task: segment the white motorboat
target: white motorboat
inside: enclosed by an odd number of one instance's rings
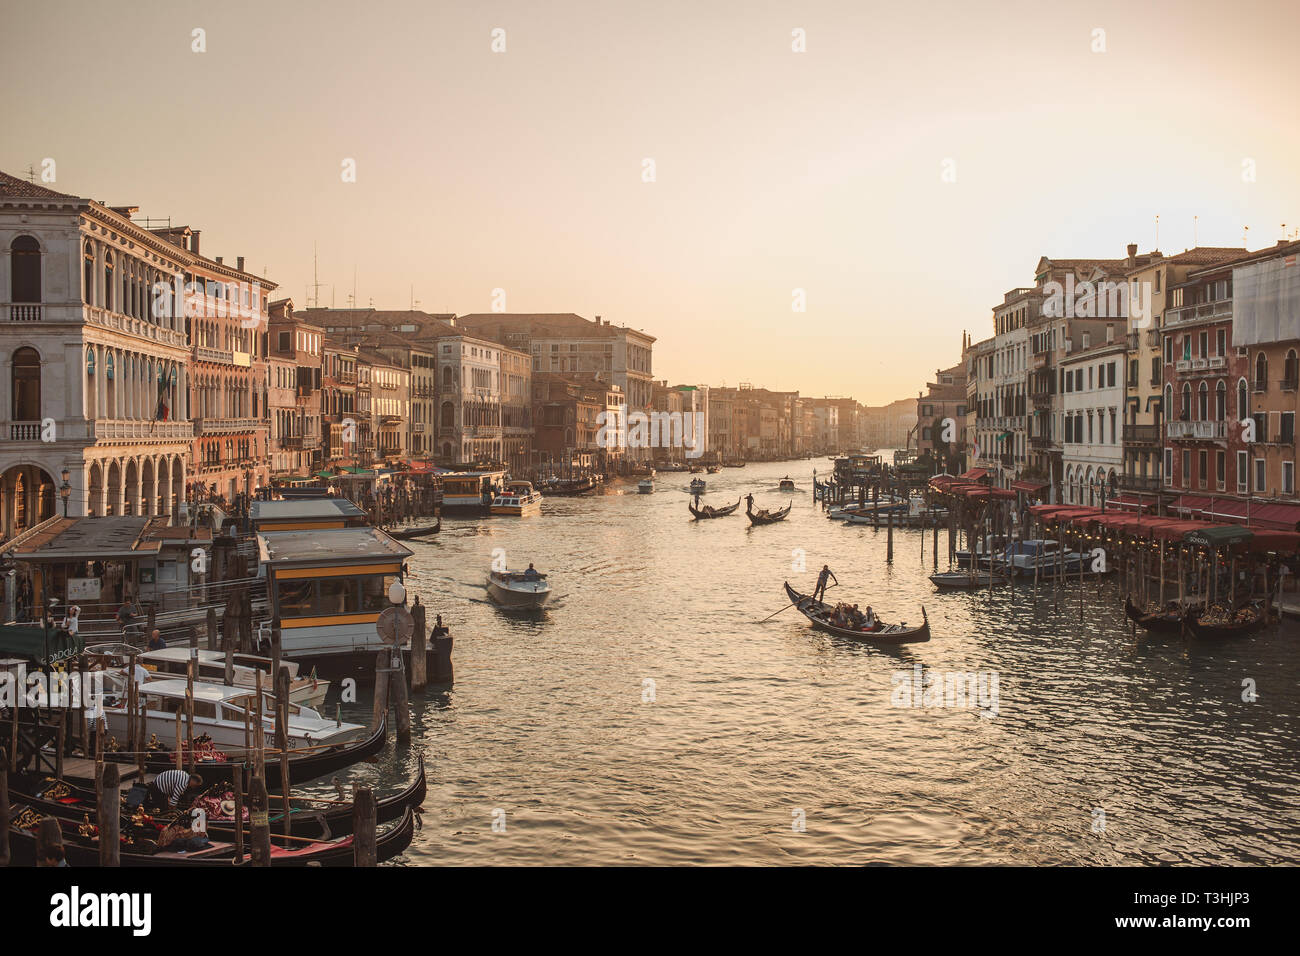
[[[154,676],[150,679],[185,679],[191,652],[189,647],[169,647],[160,650],[140,652],[136,657],[140,664]],[[330,686],[330,681],[318,679],[313,675],[300,676],[297,662],[282,660],[281,665],[287,669],[290,677],[290,700],[295,704],[315,705],[324,701]],[[272,661],[269,657],[236,653],[233,661],[234,686],[255,690],[258,670],[262,672],[262,685],[264,690],[273,690]],[[225,652],[197,648],[193,653],[196,658],[196,680],[220,684],[225,682]],[[96,650],[93,646],[86,651],[93,655]]]
[[[493,499],[490,511],[492,515],[529,516],[540,514],[543,495],[534,489],[529,481],[511,481],[504,490]]]
[[[542,607],[552,594],[546,575],[534,570],[531,574],[527,571],[491,571],[487,581],[487,588],[490,596],[501,605],[514,608],[534,609]]]
[[[194,737],[208,735],[218,749],[244,749],[255,729],[256,692],[245,688],[199,681],[193,684],[194,718]],[[177,714],[181,715],[183,731],[185,722],[187,681],[170,679],[144,682],[139,688],[145,703],[145,738],[155,735],[161,742],[175,746]],[[288,720],[288,748],[294,749],[339,744],[353,740],[367,733],[363,725],[327,719],[313,709],[290,702]],[[105,670],[104,689],[97,703],[107,721],[109,733],[124,742],[127,734],[128,683],[124,671]],[[267,740],[273,739],[275,706],[274,694],[264,691],[262,702],[262,727]]]

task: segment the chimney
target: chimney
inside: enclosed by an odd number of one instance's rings
[[[193,230],[191,233],[190,240],[189,251],[196,255],[200,254],[200,240],[201,230]]]
[[[1130,267],[1136,265],[1136,261],[1138,246],[1136,243],[1131,243],[1127,245],[1128,263]]]
[[[244,271],[245,265],[245,256],[237,256],[237,267],[238,271]]]
[[[595,321],[598,326],[602,326],[602,318],[599,314],[595,316]]]

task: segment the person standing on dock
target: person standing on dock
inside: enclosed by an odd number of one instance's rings
[[[823,599],[827,586],[828,580],[834,580],[835,584],[838,585],[838,581],[830,570],[828,566],[824,564],[818,576],[817,583],[814,592],[814,600],[820,601]]]

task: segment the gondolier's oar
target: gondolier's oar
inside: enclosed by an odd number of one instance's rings
[[[765,618],[754,623],[763,623],[787,609],[794,606],[797,602],[787,605]],[[829,590],[837,585],[837,583],[828,586],[825,590]]]

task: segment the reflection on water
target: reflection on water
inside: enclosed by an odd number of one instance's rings
[[[776,490],[786,473],[798,483],[792,516],[782,524],[751,529],[743,514],[696,523],[687,513],[689,475],[660,474],[656,494],[638,495],[633,480],[598,498],[546,500],[541,518],[446,522],[438,538],[413,544],[412,588],[454,628],[456,687],[414,702],[416,740],[429,756],[430,782],[423,827],[405,858],[410,863],[1226,863],[1295,862],[1300,842],[1296,626],[1291,624],[1217,647],[1130,634],[1114,583],[1053,589],[936,594],[927,579],[932,567],[932,533],[896,532],[894,565],[885,562],[885,531],[827,521],[811,502],[812,467],[829,468],[823,460],[750,466],[709,475],[705,503],[728,504],[752,490],[758,507],[783,507],[792,495]],[[875,608],[886,621],[918,620],[924,603],[935,635],[929,643],[889,649],[863,645],[814,632],[793,609],[754,624],[785,604],[782,580],[810,591],[821,563],[829,563],[842,583],[830,596]],[[891,692],[921,670],[997,673],[996,717],[973,707],[891,707]],[[556,595],[542,614],[505,614],[486,600],[483,584],[494,548],[505,548],[510,565],[548,571]],[[391,745],[378,763],[351,772],[393,788],[415,768],[412,755]],[[1258,700],[1243,702],[1245,680],[1254,681]],[[492,830],[496,810],[504,811],[505,833]]]

